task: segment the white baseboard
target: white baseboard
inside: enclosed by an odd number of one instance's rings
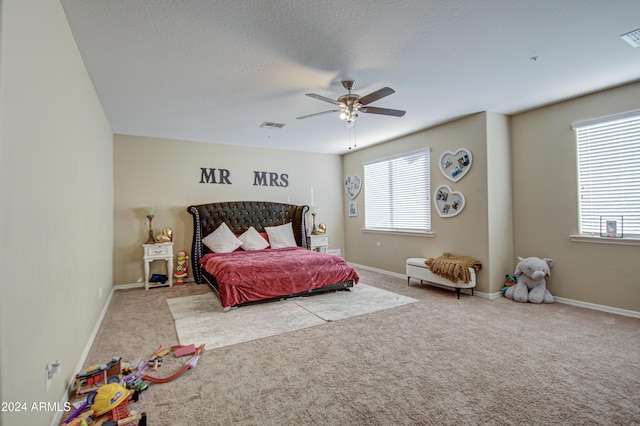
[[[133,283],[129,284],[122,284],[116,285],[112,288],[115,290],[124,290],[136,288],[144,288],[146,284],[142,283]]]
[[[358,267],[367,270],[380,273],[394,277],[398,278],[402,278],[406,279],[408,277],[404,274],[401,274],[376,268],[371,267],[350,262],[348,263],[354,267]]]
[[[556,302],[600,311],[626,316],[637,318],[640,318],[640,312],[622,309],[575,300],[553,296]],[[406,278],[406,275],[358,264],[350,263],[353,266],[398,278]],[[477,291],[474,291],[474,295],[492,300],[503,297],[503,292],[493,293],[485,293]],[[472,291],[463,289],[463,293],[471,294]],[[449,288],[444,286],[440,286],[437,284],[428,283],[432,285],[444,288]]]
[[[112,288],[108,295],[107,299],[85,346],[78,362],[74,370],[74,372],[79,372],[83,367],[105,316],[111,301],[115,287]],[[74,373],[67,385],[65,394],[60,402],[60,406],[64,406],[69,400],[69,389],[75,385],[75,373]],[[61,423],[63,412],[57,411],[52,421],[51,426],[56,426]]]
[[[640,312],[622,309],[601,305],[570,299],[558,297],[554,296],[555,301],[559,303],[571,305],[591,309],[631,317],[636,318],[640,318]]]
[[[145,283],[139,282],[141,283],[120,284],[114,286],[113,288],[116,290],[123,290],[137,288],[145,287]],[[195,282],[195,278],[186,278],[183,282],[188,283]],[[174,285],[176,285],[175,283],[174,281]]]

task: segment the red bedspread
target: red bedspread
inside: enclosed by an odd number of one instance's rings
[[[359,277],[355,270],[339,256],[315,252],[299,247],[246,251],[237,251],[230,253],[205,255],[200,261],[205,270],[216,278],[222,306],[226,307],[252,301],[293,294],[320,287],[352,280],[357,284]]]

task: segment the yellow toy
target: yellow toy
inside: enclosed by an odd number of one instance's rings
[[[112,383],[103,386],[98,389],[91,402],[91,408],[96,416],[100,416],[112,410],[126,400],[126,399],[133,393],[118,383]]]

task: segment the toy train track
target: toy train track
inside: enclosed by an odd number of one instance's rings
[[[136,374],[139,377],[151,383],[165,383],[174,380],[183,374],[188,370],[196,367],[198,361],[205,348],[204,344],[197,347],[193,345],[184,346],[180,345],[176,345],[165,349],[158,349],[150,362],[157,358],[164,356],[170,352],[175,351],[177,357],[181,354],[187,355],[187,354],[192,353],[193,355],[190,360],[186,362],[180,370],[171,376],[163,378],[159,378],[144,374],[148,366],[148,363],[141,363]]]

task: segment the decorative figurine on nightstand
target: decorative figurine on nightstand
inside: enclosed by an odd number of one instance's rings
[[[177,260],[175,276],[176,278],[176,284],[180,285],[184,284],[184,280],[187,275],[187,260],[188,258],[185,251],[180,251],[177,255]]]
[[[159,243],[171,242],[172,240],[172,234],[173,232],[171,228],[167,227],[163,228],[162,233],[157,235],[155,240]]]
[[[326,226],[324,223],[320,223],[318,226],[316,233],[316,235],[325,235],[326,233]]]

